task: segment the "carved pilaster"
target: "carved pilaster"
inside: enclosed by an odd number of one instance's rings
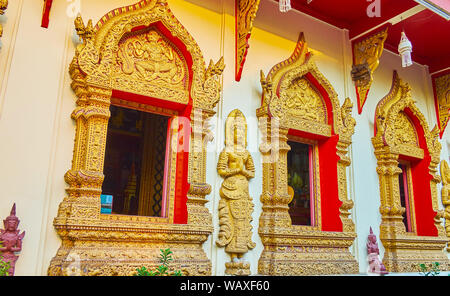
[[[288,205],[290,198],[288,193],[287,174],[287,154],[290,150],[287,140],[288,129],[280,128],[276,119],[268,121],[266,116],[259,120],[262,133],[263,141],[260,146],[260,151],[262,155],[263,165],[263,191],[260,199],[263,206],[263,211],[260,217],[259,226],[260,233],[271,233],[274,229],[280,227],[282,228],[291,226],[291,220],[288,212],[289,208]],[[280,182],[277,180],[286,180],[286,182]]]
[[[188,183],[191,185],[187,194],[188,222],[190,224],[195,224],[210,228],[212,232],[212,217],[209,211],[205,206],[208,201],[205,196],[211,193],[211,185],[206,183],[206,155],[207,145],[210,140],[212,140],[211,132],[208,127],[208,120],[213,113],[199,108],[193,108],[191,115],[191,139],[189,155]]]
[[[340,158],[338,162],[337,169],[339,184],[338,191],[339,189],[339,199],[342,203],[342,204],[339,210],[341,220],[343,224],[343,232],[355,232],[355,227],[354,223],[350,218],[350,212],[354,205],[354,202],[348,198],[347,185],[347,167],[351,165],[351,161],[347,155],[348,149],[349,144],[344,142],[339,141],[337,144],[337,154]]]
[[[69,224],[83,224],[92,222],[99,218],[100,209],[98,200],[100,197],[103,179],[104,179],[103,171],[104,153],[106,146],[106,140],[108,121],[110,116],[109,103],[111,92],[103,89],[89,88],[88,94],[71,115],[76,122],[76,131],[74,147],[74,156],[72,162],[72,167],[65,175],[65,181],[70,186],[66,190],[68,195],[60,205],[59,210],[59,214],[55,221],[55,226]]]
[[[381,202],[380,211],[382,219],[382,223],[380,227],[384,230],[381,232],[385,234],[389,237],[395,237],[400,234],[405,234],[406,231],[402,216],[406,209],[401,206],[399,187],[398,175],[402,173],[402,171],[398,166],[398,155],[387,152],[379,153],[375,153],[377,160],[377,172],[380,181],[379,186]]]
[[[339,210],[344,232],[355,233],[355,227],[354,223],[350,218],[350,211],[354,206],[354,202],[348,198],[347,185],[347,167],[349,167],[351,163],[351,159],[348,155],[348,149],[352,142],[351,140],[356,125],[356,121],[352,116],[353,104],[349,98],[346,98],[339,111],[341,120],[339,120],[340,134],[336,147],[339,158],[337,166],[339,198],[342,204]]]

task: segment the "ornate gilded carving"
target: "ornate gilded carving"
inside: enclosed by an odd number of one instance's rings
[[[438,121],[440,132],[440,137],[442,138],[444,132],[450,118],[450,73],[437,77],[433,77],[433,81],[435,100],[436,113]]]
[[[450,169],[448,164],[447,161],[443,160],[441,162],[440,168],[442,183],[441,199],[442,203],[445,208],[444,216],[445,222],[445,227],[447,236],[450,237]]]
[[[405,113],[401,111],[398,116],[394,124],[394,141],[392,144],[393,146],[402,145],[409,145],[415,147],[419,147],[418,139],[416,131],[412,123],[408,117]]]
[[[381,100],[377,106],[376,113],[376,135],[372,139],[376,157],[378,161],[377,172],[379,176],[381,205],[380,210],[382,221],[380,227],[380,238],[385,249],[383,262],[389,272],[415,272],[418,264],[435,261],[441,263],[443,267],[447,267],[448,259],[442,251],[446,243],[445,233],[441,224],[442,212],[438,209],[437,192],[437,185],[440,181],[436,168],[439,163],[441,146],[438,140],[438,130],[436,126],[431,132],[425,118],[419,110],[412,99],[410,86],[399,78],[398,73],[394,72],[393,84],[390,93]],[[438,236],[419,236],[414,232],[407,232],[404,224],[402,215],[406,210],[401,205],[398,175],[403,171],[398,167],[399,154],[420,159],[424,157],[424,150],[418,146],[417,135],[415,127],[405,113],[406,109],[416,117],[422,126],[428,152],[431,157],[429,172],[432,177],[430,183],[432,208],[437,214],[433,221],[438,232]]]
[[[347,198],[347,188],[346,167],[351,164],[347,152],[356,123],[351,114],[353,105],[347,98],[341,107],[335,91],[329,82],[318,70],[307,47],[303,34],[301,34],[293,54],[286,60],[274,66],[266,77],[261,71],[261,83],[263,90],[262,105],[257,111],[263,141],[260,146],[263,163],[263,191],[261,197],[263,208],[259,223],[259,232],[264,248],[258,266],[259,274],[274,275],[300,275],[358,273],[358,267],[356,260],[349,251],[356,235],[353,221],[349,217],[353,202]],[[339,210],[343,228],[343,232],[322,232],[320,220],[315,226],[306,226],[292,225],[288,211],[291,198],[288,189],[287,153],[291,149],[287,143],[289,128],[324,137],[330,137],[333,133],[338,134],[337,155],[340,159],[337,167],[339,199],[342,204]],[[318,88],[310,80],[315,79],[329,98],[332,112],[327,112],[325,100]],[[316,206],[320,213],[321,207],[319,193]],[[320,173],[315,181],[319,183]]]
[[[354,62],[352,72],[352,77],[356,87],[358,102],[358,113],[361,113],[373,80],[373,74],[379,64],[379,58],[381,57],[384,47],[384,43],[387,37],[388,32],[388,28],[386,28],[381,31],[362,40],[358,40],[353,43],[353,52]]]
[[[139,80],[155,93],[147,95],[159,97],[166,91],[170,92],[173,99],[178,102],[188,102],[189,98],[189,79],[187,65],[181,52],[174,47],[169,40],[153,29],[146,29],[126,34],[122,40],[120,41],[117,60],[118,64],[115,66],[117,75],[112,78],[116,85],[115,88],[120,89],[124,87],[128,88],[134,86],[133,81]]]
[[[8,6],[8,0],[0,0],[0,15],[3,15]],[[3,27],[1,23],[0,25],[0,37],[2,37],[3,33]]]
[[[349,98],[346,98],[341,108],[341,114],[343,126],[342,127],[341,134],[345,136],[346,139],[351,138],[354,133],[355,128],[356,124],[356,120],[352,117],[353,104]]]
[[[256,16],[259,6],[260,0],[235,0],[235,24],[236,28],[235,45],[235,53],[236,57],[235,64],[235,80],[240,81],[245,61],[248,51],[249,45],[249,41],[253,27],[253,22]]]
[[[247,146],[247,126],[245,118],[241,111],[235,109],[229,115],[226,121],[225,139],[225,149],[220,153],[217,169],[219,174],[224,180],[220,189],[219,216],[220,230],[216,244],[220,247],[225,247],[225,251],[231,255],[231,262],[226,263],[226,273],[236,275],[250,275],[250,264],[243,261],[242,257],[249,249],[253,249],[256,245],[252,240],[252,228],[251,224],[254,205],[249,194],[249,180],[254,177],[255,169],[252,157],[246,148]]]
[[[285,93],[282,94],[286,96],[284,102],[286,105],[286,110],[289,110],[288,115],[298,116],[309,120],[318,121],[323,121],[320,123],[326,124],[327,117],[325,113],[325,108],[321,98],[317,92],[308,81],[307,79],[302,78],[292,82],[292,84],[288,86]]]
[[[48,275],[68,275],[74,272],[79,275],[132,275],[139,266],[156,267],[159,250],[169,248],[174,252],[174,268],[182,271],[184,275],[210,275],[211,263],[201,246],[212,232],[212,222],[211,215],[205,205],[207,201],[205,197],[211,190],[211,186],[205,183],[206,147],[209,131],[206,121],[215,114],[214,109],[220,98],[221,87],[219,78],[224,68],[223,59],[206,67],[202,54],[196,42],[174,16],[165,0],[143,0],[134,5],[116,9],[107,14],[94,26],[91,20],[85,25],[80,15],[75,19],[75,28],[82,41],[77,47],[69,70],[72,80],[71,86],[77,97],[77,106],[72,114],[76,129],[72,166],[65,176],[67,196],[61,202],[54,225],[62,241],[60,249],[50,263]],[[110,115],[109,107],[111,103],[119,105],[172,116],[168,142],[170,147],[167,195],[169,200],[166,217],[150,217],[100,214],[100,196],[104,177],[103,168],[108,122]],[[187,173],[187,177],[190,187],[187,193],[187,224],[174,224],[174,203],[177,159],[182,155],[185,140],[190,146]],[[192,105],[190,126],[185,117],[178,117],[179,111],[127,101],[123,97],[111,98],[116,90],[133,95],[147,96],[184,106]],[[177,44],[183,43],[182,49],[171,42],[171,37],[176,36]],[[192,127],[189,139],[183,138],[188,127]],[[188,57],[191,63],[186,63]]]

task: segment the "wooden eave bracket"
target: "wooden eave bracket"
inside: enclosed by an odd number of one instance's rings
[[[49,23],[50,11],[52,6],[53,0],[44,0],[43,12],[42,16],[41,27],[46,28],[48,28]]]
[[[439,135],[442,140],[445,129],[446,128],[450,118],[450,100],[448,99],[450,96],[450,70],[438,73],[432,76],[432,81],[435,107],[437,122],[439,129]]]
[[[251,35],[251,31],[253,27],[253,22],[256,16],[257,11],[259,7],[260,0],[236,0],[235,3],[235,80],[240,81],[243,69],[248,51],[249,45],[249,40]]]
[[[357,97],[358,109],[358,114],[361,114],[373,81],[373,73],[379,65],[379,59],[382,54],[390,25],[389,24],[374,32],[371,32],[353,41],[352,42],[353,65],[351,75],[355,85]]]

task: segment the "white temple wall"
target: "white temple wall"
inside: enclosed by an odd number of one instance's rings
[[[225,263],[229,261],[229,255],[215,245],[219,228],[218,215],[219,190],[223,180],[216,172],[218,156],[224,146],[224,122],[233,109],[240,109],[246,117],[248,126],[248,148],[255,162],[256,174],[250,182],[249,190],[255,205],[253,215],[253,240],[258,245],[243,257],[251,263],[251,274],[257,274],[258,260],[263,248],[258,233],[259,217],[261,213],[262,166],[259,148],[260,134],[255,113],[261,102],[260,70],[267,74],[271,67],[289,57],[294,49],[299,33],[303,32],[319,69],[334,87],[342,104],[347,96],[354,102],[353,115],[357,123],[350,152],[352,163],[348,170],[348,194],[355,204],[352,214],[358,235],[351,250],[359,262],[361,274],[367,271],[366,243],[370,225],[379,238],[380,203],[376,162],[372,145],[374,114],[377,103],[390,91],[393,69],[398,71],[401,78],[411,85],[413,97],[432,129],[436,122],[432,89],[427,68],[417,64],[405,69],[401,68],[399,56],[385,50],[380,60],[380,65],[374,74],[374,81],[362,114],[357,114],[356,94],[350,75],[352,60],[350,43],[347,31],[341,30],[296,11],[281,15],[275,2],[262,0],[250,41],[249,51],[240,83],[235,81],[234,8],[233,0],[209,0],[206,5],[203,0],[168,0],[171,10],[199,44],[206,62],[215,61],[224,55],[226,67],[223,76],[223,96],[217,107],[217,115],[210,120],[215,139],[208,145],[206,182],[213,186],[207,205],[213,216],[214,232],[203,246],[213,265],[213,275],[224,275]],[[60,241],[53,227],[53,220],[67,188],[63,176],[71,166],[75,125],[70,116],[75,107],[76,97],[70,87],[71,80],[68,71],[78,40],[71,17],[66,14],[70,1],[54,1],[48,29],[41,28],[42,1],[12,0],[5,15],[0,18],[5,30],[1,39],[0,63],[0,220],[7,217],[14,201],[17,205],[17,214],[21,221],[19,228],[26,231],[22,251],[16,265],[16,275],[46,275],[49,262],[60,246]],[[92,19],[94,24],[107,12],[118,7],[133,4],[137,0],[82,0],[81,11],[84,20]],[[442,141],[441,159],[449,160],[450,133],[447,128]],[[384,249],[378,239],[382,257]]]

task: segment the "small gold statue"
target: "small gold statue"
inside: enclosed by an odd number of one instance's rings
[[[216,244],[220,247],[225,247],[225,251],[231,255],[232,262],[226,263],[226,273],[236,275],[250,275],[250,265],[242,261],[242,257],[249,249],[253,249],[257,245],[251,240],[252,232],[252,228],[251,223],[252,219],[253,205],[252,199],[249,194],[249,180],[254,177],[255,172],[254,163],[251,155],[246,148],[247,146],[247,127],[245,118],[241,111],[236,109],[230,113],[226,121],[225,140],[225,147],[220,155],[217,167],[219,175],[225,179],[220,189],[219,216],[220,230]]]

